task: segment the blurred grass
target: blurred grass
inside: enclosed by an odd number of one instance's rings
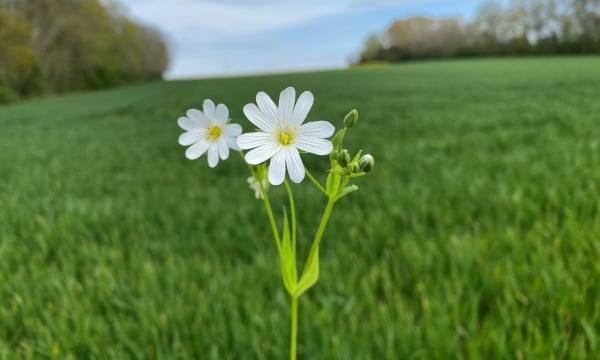
[[[26,102],[0,108],[0,358],[284,359],[288,348],[288,303],[280,278],[276,253],[261,206],[245,182],[247,171],[237,155],[209,170],[205,157],[193,162],[184,159],[176,119],[207,97],[230,106],[232,119],[251,131],[240,109],[261,89],[275,97],[286,85],[314,92],[316,100],[308,120],[327,119],[339,126],[345,113],[356,106],[361,119],[347,136],[346,145],[372,152],[377,161],[373,174],[358,181],[360,191],[337,204],[322,245],[321,280],[300,301],[299,351],[302,359],[594,358],[600,356],[600,101],[600,58],[518,59],[436,62],[332,72],[167,82]],[[320,195],[308,185],[297,187],[301,243],[307,247],[324,202]],[[324,158],[305,156],[305,162],[323,176],[328,162]],[[283,190],[272,189],[276,211],[284,202]]]

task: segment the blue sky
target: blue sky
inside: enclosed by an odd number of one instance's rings
[[[474,14],[482,0],[459,0],[455,1],[427,0],[225,0],[120,0],[133,18],[156,26],[167,36],[171,50],[171,65],[166,74],[167,78],[186,78],[256,73],[261,73],[344,67],[358,53],[369,34],[382,32],[394,19],[414,15],[445,16],[458,16],[467,19]]]

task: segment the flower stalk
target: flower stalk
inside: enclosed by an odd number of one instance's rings
[[[334,135],[335,127],[327,121],[304,122],[314,101],[313,94],[305,90],[296,101],[294,88],[289,87],[281,92],[278,107],[265,92],[259,92],[256,97],[256,104],[247,104],[243,109],[245,115],[259,130],[242,134],[241,125],[229,123],[229,111],[224,104],[215,105],[210,99],[204,100],[203,111],[192,109],[187,112],[187,117],[178,118],[178,125],[186,131],[179,139],[180,145],[189,146],[185,156],[194,160],[207,153],[209,167],[215,167],[220,159],[225,161],[229,155],[229,149],[240,151],[241,156],[248,166],[252,176],[246,180],[258,199],[262,199],[279,256],[283,284],[290,297],[290,359],[295,360],[297,355],[298,306],[300,296],[317,283],[319,276],[319,248],[335,204],[338,200],[359,189],[356,185],[349,185],[351,180],[363,176],[373,168],[374,160],[371,155],[362,155],[362,151],[357,151],[353,157],[343,145],[344,136],[348,130],[356,125],[359,113],[354,109],[346,115],[343,122],[344,126]],[[300,183],[306,177],[326,197],[327,201],[300,276],[297,265],[297,210],[291,182]],[[300,153],[309,153],[329,157],[331,167],[323,185],[317,179],[302,163]],[[284,207],[282,227],[278,226],[268,193],[269,185],[277,186],[283,184],[287,194],[288,208]]]

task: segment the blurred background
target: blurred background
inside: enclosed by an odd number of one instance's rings
[[[0,195],[0,359],[280,359],[288,356],[289,302],[281,281],[278,258],[262,206],[245,180],[250,174],[238,153],[210,169],[205,156],[190,162],[177,141],[182,132],[176,120],[208,98],[229,106],[231,121],[253,131],[241,110],[263,90],[275,100],[285,87],[311,91],[316,99],[306,121],[326,119],[339,129],[345,114],[356,107],[360,118],[343,140],[350,153],[362,149],[376,157],[375,169],[355,182],[361,189],[337,203],[321,243],[320,281],[299,299],[299,359],[600,359],[600,0],[508,0],[504,1],[378,0],[243,1],[239,0],[0,0]],[[293,187],[298,215],[298,252],[305,258],[326,199],[306,181]],[[302,154],[303,163],[323,182],[329,166],[328,158]],[[271,187],[269,195],[280,226],[287,197],[283,187]]]
[[[162,78],[172,79],[343,67],[379,61],[394,62],[424,59],[522,55],[584,54],[599,53],[600,21],[599,1],[594,0],[464,0],[449,2],[433,0],[419,1],[384,1],[337,0],[326,2],[312,0],[301,3],[294,1],[211,1],[177,0],[167,2],[160,0],[1,0],[0,5],[0,101],[5,102],[37,94],[105,87]]]

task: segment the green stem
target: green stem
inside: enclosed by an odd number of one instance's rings
[[[267,193],[263,186],[262,181],[258,181],[263,196],[263,200],[272,230],[278,251],[281,252],[281,243],[279,234],[271,206]],[[256,178],[255,172],[251,165],[246,162],[244,153],[240,150],[240,154],[244,162],[247,164],[252,176]]]
[[[295,204],[293,194],[291,188],[287,179],[286,178],[284,184],[287,192],[290,205],[291,227],[291,236],[293,253],[296,254],[296,221]]]
[[[332,210],[336,200],[329,199],[321,219],[319,226],[315,235],[311,249],[311,253],[309,256],[313,254],[313,249],[318,249],[319,245],[327,224]]]
[[[319,246],[333,207],[336,201],[335,198],[330,198],[326,206],[325,210],[323,214],[309,253],[308,257],[304,265],[303,272],[299,284],[302,284],[302,281],[305,277],[306,271],[309,264],[313,264],[318,261],[319,251]],[[310,283],[301,285],[302,290],[300,293],[296,293],[293,295],[299,296],[305,291],[309,288],[313,286],[316,279],[313,281],[309,280]]]
[[[316,187],[327,196],[328,195],[326,190],[312,175],[308,170],[308,169],[305,168],[305,172],[307,176]]]
[[[264,188],[261,181],[259,183],[263,197],[263,199],[268,217],[276,243],[277,248],[280,253],[281,251],[281,242],[279,234],[271,206],[267,193]]]
[[[291,295],[291,333],[290,344],[291,342],[290,349],[290,360],[295,360],[297,353],[297,336],[298,314],[298,297],[294,295]]]

